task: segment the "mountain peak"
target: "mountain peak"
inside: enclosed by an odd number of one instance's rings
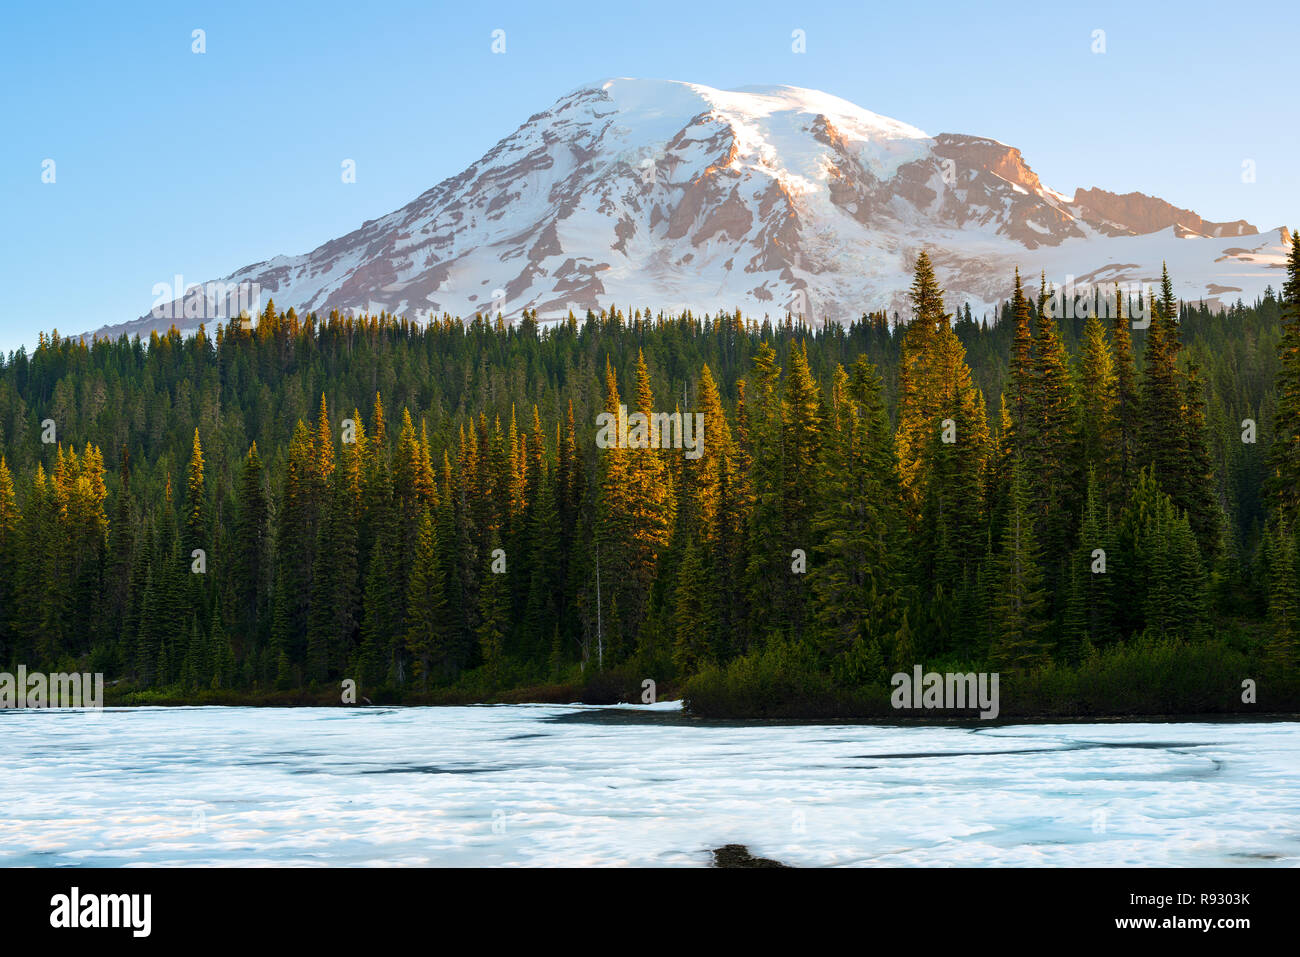
[[[607,304],[612,300],[703,312],[739,306],[755,314],[795,312],[813,320],[848,320],[880,307],[904,314],[914,254],[928,247],[951,301],[983,310],[1007,296],[1013,270],[1111,283],[1148,281],[1167,259],[1185,297],[1225,301],[1252,297],[1277,278],[1284,255],[1277,230],[1260,237],[1248,222],[1214,223],[1152,196],[1083,188],[1070,197],[1044,186],[1017,148],[977,134],[934,135],[827,93],[790,86],[749,86],[730,91],[684,81],[614,77],[578,87],[526,121],[466,170],[436,185],[404,207],[300,256],[277,256],[221,279],[222,284],[256,284],[262,298],[303,311],[387,311],[406,315],[540,312],[544,319]],[[163,304],[162,313],[101,332],[146,331],[189,316],[181,303]],[[201,318],[227,318],[232,306],[218,297]]]

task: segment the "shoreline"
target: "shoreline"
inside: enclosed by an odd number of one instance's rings
[[[1300,722],[1300,710],[1149,712],[1066,714],[1051,712],[1006,714],[994,719],[980,719],[977,715],[925,716],[892,715],[750,714],[712,714],[689,710],[681,697],[659,700],[657,705],[678,704],[674,709],[634,702],[584,701],[578,696],[564,698],[516,694],[495,698],[461,700],[341,703],[335,697],[305,692],[272,692],[262,695],[206,693],[197,697],[211,700],[180,700],[184,696],[160,695],[157,701],[137,701],[138,691],[117,697],[105,695],[104,710],[223,708],[384,709],[520,706],[575,707],[575,715],[605,713],[607,721],[633,724],[656,723],[664,724],[777,726],[784,725],[843,725],[917,727],[997,727],[1026,724],[1077,724],[1288,723]],[[75,710],[79,709],[9,709],[2,711]]]

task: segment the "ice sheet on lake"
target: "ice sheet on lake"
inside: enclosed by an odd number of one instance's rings
[[[389,709],[138,709],[101,712],[0,712],[0,865],[705,865],[711,848],[737,842],[762,856],[797,865],[1294,865],[1300,861],[1300,725],[1290,723],[1111,724],[962,727],[713,724],[691,721],[671,704],[612,712],[573,705]]]

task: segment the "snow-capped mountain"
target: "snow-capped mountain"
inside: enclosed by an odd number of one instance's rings
[[[916,252],[928,248],[953,309],[968,300],[977,314],[1008,295],[1015,266],[1035,282],[1041,270],[1056,284],[1156,282],[1166,259],[1180,297],[1222,303],[1252,298],[1282,281],[1284,230],[1260,233],[1247,222],[1214,223],[1153,197],[1083,188],[1070,197],[1044,186],[1016,149],[988,138],[951,133],[933,136],[825,93],[786,86],[724,91],[686,82],[615,79],[578,89],[532,117],[477,162],[396,211],[301,256],[278,256],[226,276],[201,314],[209,320],[238,312],[227,300],[232,284],[257,284],[262,299],[303,310],[384,310],[406,315],[540,312],[543,319],[611,304],[706,312],[739,307],[751,314],[803,313],[812,321],[847,320],[882,307],[907,317],[906,293]],[[165,295],[149,315],[99,333],[103,335],[199,325],[180,300],[169,310]]]

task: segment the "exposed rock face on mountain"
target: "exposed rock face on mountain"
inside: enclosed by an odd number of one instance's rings
[[[1257,228],[1243,220],[1227,223],[1207,222],[1192,211],[1178,208],[1162,200],[1136,192],[1120,195],[1099,189],[1081,189],[1076,191],[1072,207],[1080,218],[1109,235],[1141,235],[1172,227],[1180,227],[1189,234],[1213,237],[1251,236],[1259,234]]]
[[[413,316],[539,310],[543,319],[610,304],[708,312],[738,307],[755,314],[802,313],[812,321],[848,320],[882,307],[906,316],[906,293],[915,254],[929,248],[953,308],[969,301],[977,314],[1008,295],[1015,266],[1028,276],[1102,283],[1155,282],[1167,260],[1180,297],[1227,303],[1281,284],[1284,253],[1279,229],[1263,234],[1246,222],[1213,223],[1157,198],[1082,188],[1071,198],[1044,186],[1017,149],[984,137],[924,132],[821,92],[785,87],[722,91],[691,83],[616,79],[578,89],[532,117],[464,172],[441,182],[408,205],[301,256],[280,256],[233,272],[199,309],[159,302],[154,313],[101,333],[135,332],[233,315],[230,285],[256,284],[261,298],[300,310],[386,311]]]

